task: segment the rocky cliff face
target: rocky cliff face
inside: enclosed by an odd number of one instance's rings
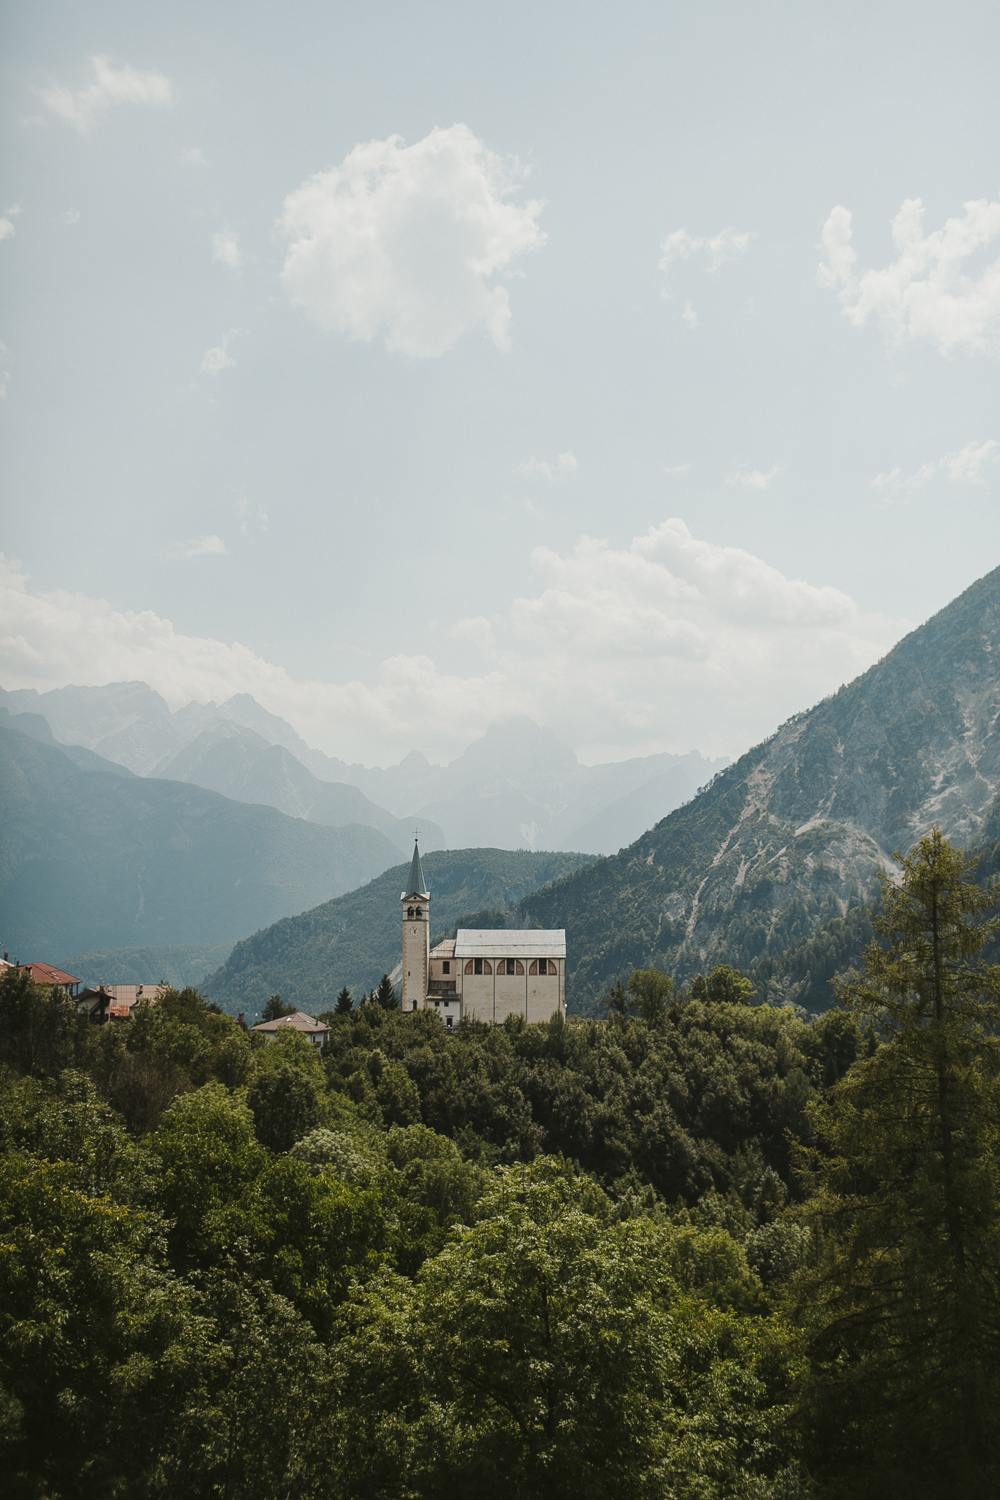
[[[892,871],[894,850],[906,850],[934,825],[963,845],[977,843],[1000,785],[1000,568],[910,635],[872,669],[817,706],[785,723],[773,737],[721,773],[708,788],[617,856],[599,862],[523,903],[523,919],[568,928],[572,997],[578,1007],[630,966],[657,963],[681,978],[720,961],[750,968],[766,955],[771,958],[867,900],[877,871]]]

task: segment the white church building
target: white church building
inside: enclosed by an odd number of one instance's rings
[[[498,1023],[511,1015],[522,1015],[530,1022],[547,1021],[557,1011],[565,1017],[565,977],[566,951],[565,930],[490,930],[458,929],[456,936],[430,947],[430,898],[416,842],[406,890],[402,894],[402,1010],[435,1009],[450,1029],[465,1016]]]

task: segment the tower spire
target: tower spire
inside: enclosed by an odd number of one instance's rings
[[[424,896],[428,894],[424,879],[420,858],[417,838],[415,837],[414,849],[405,896]]]

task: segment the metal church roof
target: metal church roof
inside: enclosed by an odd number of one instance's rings
[[[564,929],[554,930],[527,929],[523,930],[458,929],[455,941],[455,958],[481,957],[566,958],[566,937]]]

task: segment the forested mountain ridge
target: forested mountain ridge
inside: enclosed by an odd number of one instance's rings
[[[893,870],[893,851],[906,850],[934,825],[960,844],[973,845],[982,837],[1000,782],[1000,744],[995,729],[1000,703],[1000,568],[977,582],[858,678],[812,709],[795,716],[626,850],[586,867],[522,901],[518,915],[527,924],[566,927],[569,959],[568,993],[572,1009],[587,1005],[612,980],[637,965],[656,965],[682,978],[721,961],[750,970],[765,957],[767,974],[781,973],[781,953],[870,901],[876,872]]]

